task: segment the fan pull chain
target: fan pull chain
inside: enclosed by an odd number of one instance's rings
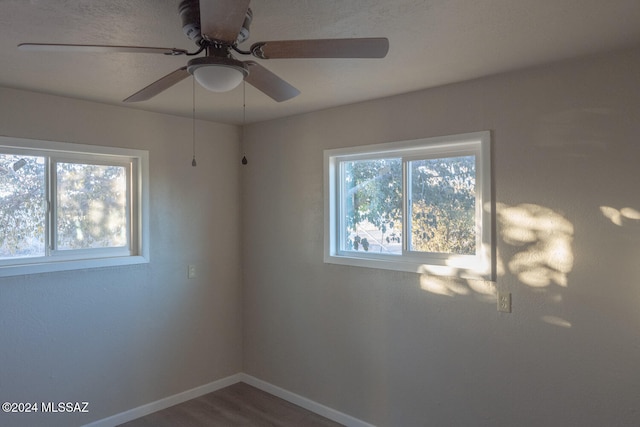
[[[195,116],[195,77],[192,78],[192,128],[193,148],[192,146],[193,152],[192,167],[197,167],[196,156],[196,143],[195,126],[196,128],[195,121],[196,121]]]
[[[242,123],[241,138],[241,142],[244,146],[244,129],[246,121],[246,84],[244,80],[243,82],[243,112]],[[248,161],[245,154],[243,157],[241,161],[242,165],[248,165]]]

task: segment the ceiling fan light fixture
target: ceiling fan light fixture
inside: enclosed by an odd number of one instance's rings
[[[248,74],[247,66],[242,62],[232,58],[210,57],[200,57],[189,61],[187,69],[189,73],[193,75],[196,81],[202,86],[208,90],[214,92],[227,92],[237,87],[244,79]]]
[[[232,67],[213,65],[211,66],[203,66],[194,70],[194,77],[199,84],[208,90],[214,92],[227,92],[237,87],[243,80],[244,76],[241,71]]]

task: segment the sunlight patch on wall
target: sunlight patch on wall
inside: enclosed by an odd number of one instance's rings
[[[506,245],[500,251],[496,246],[495,265],[498,280],[512,274],[520,282],[536,292],[544,292],[548,301],[554,304],[562,304],[561,288],[568,287],[568,276],[574,265],[574,254],[572,246],[574,231],[574,225],[561,214],[549,208],[540,205],[527,203],[514,206],[498,203],[496,209],[497,235]],[[448,265],[446,266],[422,266],[418,272],[420,276],[419,281],[422,290],[438,295],[453,297],[472,297],[480,301],[495,304],[497,295],[497,283],[470,277],[468,271]],[[545,315],[540,319],[546,323],[557,327],[572,328],[572,323],[555,315]],[[626,215],[633,215],[628,210]],[[515,249],[504,250],[510,247]],[[435,268],[442,269],[436,272]]]
[[[505,204],[497,204],[497,218],[501,237],[508,245],[523,247],[506,264],[510,272],[518,277],[521,282],[532,287],[546,287],[554,283],[565,288],[568,284],[567,275],[572,270],[574,261],[573,251],[571,246],[574,230],[572,223],[558,213],[548,208],[534,204],[523,204],[516,206],[509,206]]]
[[[420,285],[423,290],[439,295],[448,296],[467,295],[471,292],[468,287],[453,278],[444,276],[432,275],[425,271],[420,271]]]
[[[481,300],[489,302],[495,302],[496,294],[495,285],[493,282],[480,279],[468,278],[459,277],[466,272],[449,267],[442,267],[449,269],[449,274],[445,276],[440,271],[438,275],[433,272],[434,266],[422,266],[418,272],[420,275],[420,285],[421,289],[434,294],[452,297],[457,296],[466,296],[473,295]]]
[[[566,320],[556,316],[546,315],[542,317],[542,321],[551,325],[566,328],[571,328],[572,324]]]
[[[640,220],[640,211],[629,207],[624,207],[620,209],[608,206],[600,206],[600,210],[602,214],[614,224],[620,226],[631,225],[635,223],[637,225]]]

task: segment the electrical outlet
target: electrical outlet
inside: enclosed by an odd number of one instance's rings
[[[511,293],[505,292],[498,292],[497,297],[497,309],[500,313],[501,312],[511,313]]]
[[[191,279],[196,277],[196,270],[195,265],[189,265],[188,268],[188,278]]]

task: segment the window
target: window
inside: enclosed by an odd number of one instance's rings
[[[148,155],[147,151],[0,137],[0,262],[0,276],[139,263],[148,262],[148,233],[146,225],[147,197],[147,173]]]
[[[490,132],[479,132],[467,134],[330,150],[325,150],[325,262],[365,267],[381,268],[491,280],[495,279],[492,264],[491,178],[490,165]]]

